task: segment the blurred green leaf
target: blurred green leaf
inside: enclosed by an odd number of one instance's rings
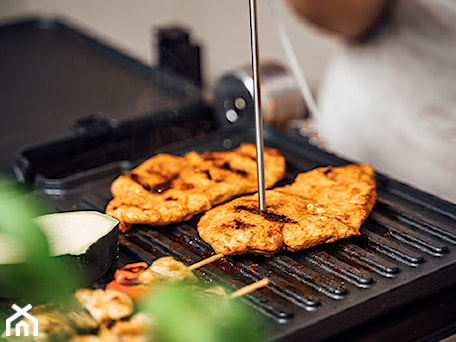
[[[0,179],[0,233],[7,234],[19,242],[19,246],[26,258],[25,262],[7,265],[1,265],[0,282],[2,289],[0,296],[7,296],[34,303],[42,303],[50,301],[54,301],[64,304],[70,303],[70,294],[77,284],[73,272],[63,263],[56,263],[50,258],[46,237],[32,219],[44,213],[44,205],[31,195],[26,189],[14,182],[4,179]]]
[[[231,342],[235,341],[252,342],[264,341],[263,334],[259,333],[260,323],[259,317],[238,299],[233,300],[219,296],[201,296],[198,292],[184,284],[173,286],[167,286],[153,291],[140,305],[140,310],[150,314],[156,324],[154,328],[154,339],[163,342]]]

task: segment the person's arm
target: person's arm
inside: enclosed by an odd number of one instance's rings
[[[321,28],[342,36],[346,38],[355,38],[362,37],[369,33],[378,22],[391,0],[287,0],[293,9],[302,17]]]

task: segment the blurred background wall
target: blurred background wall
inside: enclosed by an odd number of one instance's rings
[[[130,55],[147,63],[156,64],[153,46],[154,42],[154,33],[157,28],[177,24],[182,25],[190,30],[193,41],[201,45],[203,49],[202,61],[204,82],[209,89],[226,70],[250,63],[250,47],[248,5],[248,0],[129,0],[0,0],[0,23],[23,17],[41,15],[49,15],[68,20],[89,33],[104,40]],[[328,59],[337,45],[337,41],[314,29],[295,16],[284,0],[276,0],[279,16],[272,11],[270,1],[260,0],[258,4],[260,43],[260,58],[278,60],[287,63],[278,35],[276,23],[277,18],[282,18],[303,70],[313,89],[317,87]]]

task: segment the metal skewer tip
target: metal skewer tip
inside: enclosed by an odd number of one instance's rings
[[[263,121],[261,109],[261,96],[260,83],[259,60],[258,35],[257,10],[257,5],[256,0],[249,0],[250,23],[251,43],[251,52],[252,70],[254,85],[253,90],[254,108],[255,122],[256,144],[257,168],[258,191],[259,201],[259,207],[260,211],[265,211],[266,206],[265,203],[265,191],[264,168],[264,151],[263,128]]]

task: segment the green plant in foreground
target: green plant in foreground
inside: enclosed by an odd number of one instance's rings
[[[260,332],[260,318],[239,299],[231,299],[221,296],[203,296],[193,289],[183,284],[164,287],[151,293],[140,305],[140,310],[148,313],[153,317],[154,325],[153,334],[157,341],[164,342],[230,342],[234,341],[247,342],[254,342],[263,341],[264,330]]]
[[[15,242],[14,248],[18,249],[23,258],[20,262],[9,265],[1,265],[0,283],[4,292],[1,296],[8,296],[33,303],[42,303],[53,301],[63,304],[69,303],[69,295],[78,284],[70,269],[66,267],[64,263],[54,263],[49,255],[48,243],[43,233],[33,221],[33,218],[43,214],[44,206],[17,184],[5,179],[0,179],[0,233],[3,237]]]

